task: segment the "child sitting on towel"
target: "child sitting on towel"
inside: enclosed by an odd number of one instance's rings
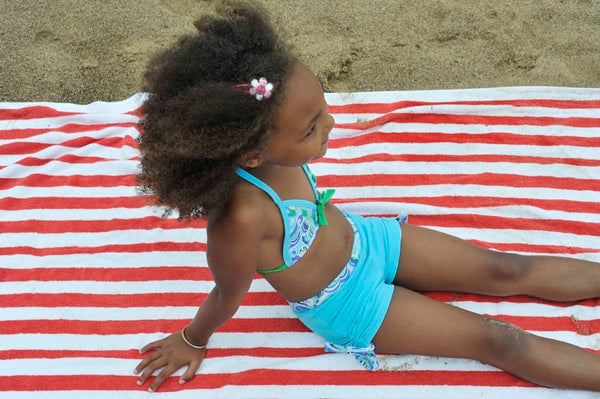
[[[376,352],[476,359],[541,385],[600,391],[600,357],[576,346],[532,335],[511,324],[430,299],[415,291],[444,290],[503,296],[522,294],[558,301],[571,301],[600,296],[600,265],[586,261],[546,256],[525,256],[488,250],[439,232],[403,223],[405,218],[367,218],[341,211],[329,202],[334,190],[317,191],[316,179],[306,164],[325,155],[333,123],[320,82],[290,51],[273,30],[261,7],[226,3],[219,7],[217,16],[207,16],[196,22],[197,34],[186,37],[151,61],[146,75],[148,98],[142,109],[140,147],[142,158],[138,181],[144,192],[154,195],[158,204],[178,211],[181,218],[207,218],[207,260],[216,285],[187,327],[141,349],[147,355],[135,370],[142,386],[157,369],[163,368],[148,389],[152,391],[179,368],[188,366],[179,383],[192,379],[205,356],[210,335],[235,314],[257,271],[286,299],[299,319],[328,342],[325,350],[352,353],[367,369],[377,370]]]

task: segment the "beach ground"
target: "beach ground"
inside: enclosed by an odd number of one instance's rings
[[[511,86],[555,86],[600,87],[600,0],[479,0],[425,0],[262,0],[276,23],[284,28],[300,59],[322,79],[327,90],[336,92],[465,88]],[[86,0],[18,1],[0,0],[0,101],[52,101],[82,103],[122,100],[139,91],[144,66],[152,54],[176,40],[180,35],[193,32],[193,19],[213,7],[210,0]]]

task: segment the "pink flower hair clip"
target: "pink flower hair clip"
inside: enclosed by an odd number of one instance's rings
[[[252,87],[249,89],[249,93],[254,96],[258,101],[262,101],[263,98],[268,98],[271,96],[273,88],[273,84],[268,82],[266,78],[262,77],[259,79],[253,79],[250,83]]]
[[[266,78],[262,77],[259,79],[253,79],[250,84],[240,84],[233,87],[249,87],[248,93],[253,96],[259,101],[261,101],[266,98],[269,98],[272,94],[273,88],[274,88],[273,84],[268,82]]]

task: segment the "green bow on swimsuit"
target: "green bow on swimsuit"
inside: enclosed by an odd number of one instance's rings
[[[317,222],[319,226],[328,225],[325,214],[324,209],[325,204],[331,199],[335,192],[335,189],[327,189],[321,193],[316,203],[317,207]]]

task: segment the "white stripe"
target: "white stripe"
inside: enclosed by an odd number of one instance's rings
[[[109,320],[116,321],[156,320],[175,319],[191,319],[198,309],[200,303],[196,306],[132,307],[121,308],[103,307],[36,307],[0,308],[0,320],[11,321],[28,319],[33,320],[70,320],[103,321]],[[267,305],[251,306],[241,305],[233,318],[247,319],[268,318],[296,318],[288,305]],[[263,291],[274,292],[271,286],[266,286]],[[583,320],[585,315],[577,313],[576,317]],[[258,292],[259,288],[255,287],[251,290]]]
[[[362,367],[353,357],[346,354],[324,354],[308,357],[274,357],[236,356],[210,358],[203,360],[201,368],[201,374],[230,374],[262,369],[299,371],[303,370],[320,371],[365,371]],[[39,376],[64,375],[132,375],[132,371],[139,363],[140,359],[93,358],[79,357],[77,358],[43,359],[11,359],[0,362],[0,376],[34,375]],[[456,371],[498,371],[498,369],[479,362],[460,359],[445,359],[446,364],[439,362],[439,358],[431,358],[420,356],[386,356],[382,361],[384,371],[404,370],[435,371],[443,370]],[[178,376],[183,375],[184,369],[180,369],[173,375]]]
[[[103,162],[110,162],[116,160],[133,160],[140,156],[139,152],[136,148],[126,145],[119,148],[108,147],[96,144],[89,144],[81,148],[77,148],[58,146],[52,146],[31,154],[30,157],[46,160],[50,160],[57,159],[66,155],[72,156],[100,158],[102,160],[93,160],[86,163],[88,164],[99,164]],[[12,155],[8,154],[0,156],[0,166],[7,166],[20,163],[24,158],[22,154]],[[72,175],[77,170],[79,163],[73,163],[65,162],[64,165]],[[34,169],[32,173],[46,173],[44,170],[49,161],[46,165],[38,166]],[[137,173],[137,165],[129,171],[130,174]],[[11,177],[13,176],[4,175],[5,171],[0,171],[0,176]],[[63,171],[62,175],[66,174]]]
[[[60,130],[60,128],[68,124],[75,124],[91,126],[100,124],[137,123],[139,119],[137,116],[123,114],[88,114],[64,116],[31,119],[15,120],[0,120],[0,131],[28,129],[53,129]]]
[[[22,307],[15,308],[11,307],[0,308],[0,319],[4,321],[29,319],[34,320],[52,320],[121,321],[178,319],[191,319],[197,310],[198,306],[162,306],[142,307],[136,306],[132,307]],[[505,301],[500,302],[470,301],[457,299],[448,303],[452,305],[479,314],[531,317],[571,317],[583,321],[590,321],[599,319],[597,307],[577,305],[566,306],[532,303],[520,303]],[[234,318],[246,319],[267,318],[296,318],[288,305],[262,305],[252,306],[242,305],[235,314]],[[275,292],[268,284],[255,282],[252,288],[252,292]],[[154,290],[148,293],[156,293]]]
[[[41,267],[72,267],[76,268],[89,265],[93,259],[93,267],[129,267],[172,266],[192,266],[196,265],[207,266],[205,251],[160,251],[162,252],[126,253],[120,253],[102,252],[94,254],[50,255],[41,257],[30,255],[0,255],[0,267],[23,269]],[[597,248],[597,236],[583,235],[545,231],[538,231],[534,234],[527,230],[450,227],[428,226],[429,227],[465,239],[472,239],[495,243],[512,244],[516,243],[542,245],[560,245],[577,248]],[[169,236],[160,237],[165,241],[171,241]],[[27,240],[22,240],[21,245],[28,245]],[[83,251],[88,245],[82,245]],[[160,240],[153,240],[145,242],[154,242]]]
[[[336,187],[335,198],[342,199],[380,197],[426,197],[455,196],[511,198],[530,198],[533,202],[537,199],[552,200],[567,200],[581,202],[600,202],[600,192],[588,190],[573,190],[537,187],[530,188],[526,187],[493,186],[470,184],[431,184],[429,185],[399,186],[376,186]]]
[[[344,209],[350,212],[360,212],[367,210],[377,214],[389,214],[401,209],[410,214],[465,214],[488,215],[510,218],[515,217],[528,219],[541,218],[548,220],[571,220],[594,223],[600,222],[600,214],[554,210],[548,210],[540,207],[521,205],[511,205],[492,207],[485,206],[479,207],[453,207],[435,206],[412,203],[405,203],[400,200],[394,202],[390,201],[370,201],[366,199],[358,203],[349,203],[344,205]],[[69,208],[61,209],[28,209],[13,211],[6,211],[0,210],[0,220],[7,222],[11,221],[22,221],[26,223],[30,220],[45,221],[108,221],[115,218],[122,219],[141,219],[149,216],[160,217],[162,210],[149,207],[136,208],[86,209]],[[182,223],[181,229],[186,229],[185,225]]]
[[[450,183],[421,186],[376,186],[336,187],[336,198],[378,197],[387,196],[391,197],[404,196],[435,196],[452,194],[453,195],[473,195],[476,191],[485,196],[560,199],[570,199],[576,201],[597,201],[600,197],[598,192],[587,190],[579,191],[558,189],[518,187],[500,186],[491,186],[458,184]],[[29,187],[17,186],[4,190],[0,190],[0,196],[4,197],[25,198],[45,197],[90,198],[105,197],[109,198],[118,197],[133,197],[137,196],[135,187],[124,186],[110,187],[73,187],[69,186],[51,187]],[[328,164],[315,164],[311,164],[311,169],[323,168],[319,174],[326,174]],[[325,188],[321,183],[319,188]]]
[[[370,202],[366,200],[359,203],[348,203],[343,205],[343,209],[351,213],[356,213],[368,210],[376,214],[395,214],[400,209],[409,214],[430,215],[463,215],[494,216],[508,219],[513,218],[536,220],[568,222],[573,221],[587,223],[600,223],[600,214],[588,213],[582,213],[547,210],[542,208],[531,206],[517,206],[479,207],[475,208],[469,207],[455,207],[434,206],[409,203],[405,203],[400,200],[397,202],[388,202],[386,201]]]
[[[2,243],[2,247],[22,246],[33,246],[39,248],[74,247],[81,247],[84,252],[86,248],[93,248],[99,243],[103,245],[133,245],[157,242],[166,242],[185,243],[206,242],[205,229],[178,229],[168,230],[154,229],[152,230],[133,230],[113,231],[105,233],[72,233],[50,234],[23,233],[5,234],[6,238]],[[500,243],[509,243],[514,242],[515,238],[525,234],[532,235],[522,243],[545,245],[555,245],[559,242],[566,242],[573,246],[581,246],[585,243],[587,248],[597,248],[597,236],[548,231],[537,231],[533,234],[527,230],[503,229],[500,225],[496,228],[456,227],[435,227],[448,231],[453,231],[456,236],[479,236],[484,241]],[[108,256],[107,251],[94,254],[72,255],[76,256],[95,257],[99,258]],[[48,266],[54,263],[52,259],[55,255],[43,256],[49,262]],[[197,257],[203,257],[202,251],[190,252]],[[404,210],[399,208],[388,214],[396,214]],[[65,262],[69,264],[68,255],[61,255]],[[145,253],[137,253],[133,256],[145,256]],[[342,210],[347,210],[347,206],[340,206]],[[1,259],[5,256],[0,255],[0,264],[3,264]],[[116,253],[117,257],[127,255]],[[193,264],[197,264],[201,259],[197,259]],[[176,252],[184,255],[186,251]],[[173,265],[173,261],[166,264]],[[77,265],[71,265],[81,267],[81,263]],[[16,256],[28,256],[26,255],[12,255]]]
[[[47,268],[65,268],[98,267],[122,268],[141,267],[140,273],[144,272],[143,267],[193,266],[207,267],[206,254],[204,251],[150,251],[142,253],[123,253],[103,252],[99,254],[76,254],[39,256],[29,255],[0,255],[0,267],[16,269]]]
[[[535,231],[535,234],[528,230],[500,229],[469,228],[459,227],[447,227],[433,226],[432,228],[463,239],[478,240],[491,243],[508,244],[551,245],[556,245],[577,248],[597,248],[598,237],[589,235],[580,235],[565,233],[558,233],[546,231]]]
[[[414,162],[392,161],[373,161],[369,162],[354,162],[351,168],[343,164],[331,163],[323,165],[315,164],[313,168],[317,176],[326,174],[330,175],[345,176],[371,175],[375,171],[379,174],[398,176],[409,174],[464,174],[477,175],[482,173],[513,174],[524,176],[545,178],[543,177],[571,178],[578,176],[587,177],[600,176],[600,166],[595,167],[589,166],[576,166],[565,164],[536,164],[501,162]]]
[[[410,122],[404,123],[389,121],[382,125],[375,125],[367,128],[362,125],[357,128],[353,127],[346,127],[338,126],[344,118],[340,117],[340,121],[336,120],[337,124],[330,133],[330,139],[343,138],[350,138],[364,135],[375,132],[380,133],[444,133],[449,134],[448,139],[452,138],[451,134],[472,134],[477,135],[489,133],[512,134],[516,136],[547,136],[551,139],[555,140],[560,137],[597,138],[600,131],[600,127],[580,127],[561,125],[549,125],[545,126],[531,125],[502,125],[504,124],[493,125],[450,123],[440,123],[436,124],[426,123],[416,123]],[[357,119],[355,115],[348,123],[366,122],[366,119]],[[397,145],[403,145],[403,143],[393,143]],[[334,118],[339,118],[335,114]]]
[[[460,155],[495,155],[552,158],[583,159],[598,160],[598,148],[579,147],[564,145],[548,146],[487,144],[475,143],[440,143],[405,143],[401,145],[395,145],[388,143],[369,143],[353,146],[346,146],[339,148],[329,148],[326,157],[333,159],[350,159],[381,154],[398,155]],[[311,169],[320,165],[329,165],[333,163],[326,160],[321,160],[311,163]],[[351,168],[352,164],[340,164]],[[318,175],[328,173],[321,171]]]
[[[141,348],[149,343],[166,337],[168,333],[150,334],[88,335],[70,334],[3,334],[0,343],[0,350],[114,350],[130,350],[134,348]],[[324,343],[322,338],[311,332],[285,332],[277,333],[263,332],[259,334],[254,332],[244,333],[229,333],[215,332],[209,341],[208,348],[259,348],[263,347],[272,348],[322,348]],[[600,333],[584,336],[571,332],[560,331],[556,332],[536,332],[535,335],[570,343],[584,348],[599,349],[599,343]]]
[[[111,102],[97,101],[84,105],[69,103],[47,102],[8,102],[0,103],[0,109],[16,109],[34,106],[42,106],[47,107],[64,112],[74,112],[94,114],[121,114],[133,111],[139,107],[147,97],[147,93],[137,93],[124,100]]]
[[[100,140],[101,139],[117,139],[123,143],[128,139],[135,139],[139,136],[139,132],[135,127],[112,126],[102,128],[93,130],[77,131],[66,133],[59,131],[49,131],[37,135],[26,137],[11,137],[4,131],[0,129],[0,146],[6,144],[18,142],[19,143],[46,144],[52,146],[47,148],[59,147],[63,151],[76,149],[84,147],[73,147],[62,144],[64,143],[83,138]],[[89,145],[96,145],[93,142],[85,145],[86,148]],[[99,145],[100,147],[111,148],[103,145]],[[106,121],[103,123],[111,123]]]
[[[3,234],[2,247],[23,246],[32,246],[38,248],[48,248],[68,246],[71,247],[93,247],[97,245],[125,245],[142,244],[166,241],[180,243],[206,243],[206,230],[202,228],[185,228],[182,223],[182,228],[170,229],[164,230],[159,228],[148,230],[128,229],[94,233],[81,232],[71,233],[47,233],[43,234],[33,233],[7,233]],[[132,227],[135,227],[135,221],[131,221]],[[120,224],[127,225],[127,221],[124,221]]]
[[[281,357],[233,356],[209,358],[202,361],[201,374],[232,374],[259,369],[286,370],[336,371],[363,370],[362,366],[353,357],[346,354],[325,354],[307,357]],[[92,358],[79,357],[75,358],[66,358],[56,359],[11,359],[0,362],[0,376],[34,375],[38,376],[49,375],[131,375],[132,370],[139,364],[140,359]],[[417,371],[500,371],[496,368],[473,360],[444,358],[442,363],[440,358],[434,357],[403,355],[379,356],[381,363],[381,370],[387,372],[412,370]],[[181,369],[173,375],[181,376],[185,370]]]
[[[265,385],[227,385],[221,388],[199,389],[193,389],[186,385],[180,390],[172,392],[166,392],[159,390],[151,395],[167,399],[195,399],[199,398],[216,399],[229,399],[237,397],[248,399],[280,398],[284,393],[286,399],[300,399],[313,398],[317,396],[335,399],[355,398],[359,391],[361,398],[372,399],[409,399],[474,398],[498,399],[515,398],[558,399],[597,399],[597,393],[582,391],[544,388],[538,387],[531,388],[521,387],[499,387],[477,386],[475,380],[473,386],[405,385],[400,386],[394,385],[296,385],[292,384],[280,385],[271,384]],[[137,399],[148,398],[150,394],[146,391],[148,384],[136,390],[130,390],[120,391],[113,388],[105,391],[65,391],[38,391],[0,392],[0,399],[83,399]],[[196,378],[201,378],[202,370]],[[136,384],[133,378],[131,384]]]
[[[73,207],[75,208],[53,209],[23,209],[11,211],[0,210],[0,220],[7,222],[12,221],[22,221],[26,223],[29,220],[60,221],[109,221],[112,219],[140,219],[151,216],[156,217],[161,217],[162,213],[162,209],[151,207],[127,208],[87,209]],[[181,223],[183,230],[185,224]]]
[[[567,317],[584,321],[599,320],[598,310],[595,306],[572,305],[568,306],[552,305],[533,303],[516,303],[505,301],[495,303],[489,302],[463,301],[459,299],[451,302],[451,304],[463,309],[480,314],[513,316],[534,317]]]
[[[73,164],[57,161],[49,162],[42,167],[38,166],[24,166],[16,164],[8,166],[0,171],[0,177],[13,178],[23,178],[35,174],[43,174],[53,176],[68,176],[72,175],[93,176],[99,176],[103,175],[116,177],[129,176],[135,171],[140,162],[136,160],[113,160],[109,161],[90,163]],[[68,184],[67,180],[64,184]]]
[[[299,371],[303,370],[320,371],[338,371],[363,370],[362,366],[351,356],[344,354],[324,354],[307,357],[267,357],[245,356],[214,357],[203,360],[200,372],[205,375],[216,374],[230,374],[262,369]],[[39,376],[58,375],[131,375],[132,371],[139,363],[140,359],[93,358],[80,357],[76,358],[46,359],[41,358],[33,359],[11,359],[0,362],[0,376],[31,375]],[[500,371],[496,368],[473,360],[462,359],[444,358],[442,363],[440,358],[433,357],[406,355],[379,356],[381,369],[388,372],[412,370],[417,371],[454,371],[477,372]],[[183,375],[184,369],[180,369],[173,375],[178,376]]]
[[[87,335],[71,334],[0,334],[0,350],[129,350],[142,347],[149,343],[167,337],[168,333],[156,333],[152,334]],[[285,332],[279,333],[263,332],[259,334],[254,332],[244,333],[228,333],[216,332],[211,336],[208,346],[210,348],[260,348],[264,347],[273,348],[323,348],[324,340],[312,332]]]
[[[99,113],[90,113],[78,115],[63,116],[42,118],[17,120],[0,120],[0,131],[5,130],[32,129],[57,129],[68,124],[92,125],[101,124],[132,123],[137,123],[139,117],[132,115],[128,115],[124,113],[113,113],[109,114]]]
[[[564,101],[573,100],[583,101],[587,100],[600,101],[600,88],[582,88],[521,86],[523,87],[507,87],[464,89],[436,90],[381,91],[369,92],[339,93],[325,93],[325,99],[331,105],[386,103],[405,101],[448,102],[463,101],[508,100],[560,100]]]
[[[428,104],[426,105],[416,105],[396,108],[386,113],[352,114],[336,114],[334,115],[362,116],[369,118],[370,120],[384,115],[421,114],[444,114],[464,116],[466,117],[475,116],[524,117],[545,118],[543,117],[562,118],[570,118],[575,116],[585,118],[598,118],[598,111],[594,108],[558,108],[527,106],[497,105],[487,105],[483,104],[467,105],[445,104]]]
[[[74,293],[97,294],[126,295],[126,294],[165,293],[207,293],[211,291],[214,286],[214,281],[169,280],[167,281],[134,281],[114,282],[92,281],[37,281],[15,282],[0,282],[0,292],[4,294],[19,294],[33,292],[41,294],[70,294]],[[257,292],[272,291],[271,287],[267,281],[263,279],[258,279],[253,281],[248,292]]]
[[[54,197],[75,198],[81,197],[84,198],[97,198],[133,197],[137,196],[136,188],[131,186],[97,187],[76,187],[72,186],[42,187],[30,187],[17,185],[8,189],[0,190],[0,196],[5,198],[9,197],[18,198]]]

